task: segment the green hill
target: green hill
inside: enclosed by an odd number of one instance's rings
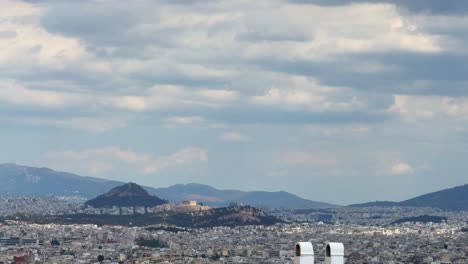
[[[97,208],[101,208],[103,207],[107,208],[115,206],[120,207],[151,207],[167,203],[167,201],[161,199],[155,196],[149,195],[147,191],[140,186],[134,183],[126,183],[128,184],[121,185],[114,188],[108,192],[86,202],[86,204]]]

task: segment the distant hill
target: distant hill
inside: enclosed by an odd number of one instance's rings
[[[155,196],[149,195],[147,191],[140,186],[134,183],[126,183],[128,184],[121,185],[114,188],[108,192],[86,202],[86,204],[97,208],[109,208],[114,206],[121,207],[152,207],[163,204],[168,202]]]
[[[403,206],[428,207],[434,207],[449,210],[468,210],[468,184],[456,187],[435,192],[416,197],[399,203]]]
[[[238,206],[234,207],[215,208],[211,210],[194,213],[191,214],[191,218],[184,219],[182,216],[174,223],[179,226],[205,227],[220,226],[232,226],[255,225],[272,225],[281,222],[280,220],[275,217],[268,215],[259,209],[248,206]]]
[[[233,202],[236,203],[249,205],[257,207],[263,207],[284,208],[295,209],[326,208],[339,207],[336,205],[313,201],[301,198],[285,191],[273,192],[255,191],[247,192],[235,190],[221,190],[205,185],[191,183],[193,184],[179,184],[166,188],[157,188],[149,192],[169,200],[177,202],[184,200],[196,200],[212,206],[226,206]]]
[[[70,173],[54,171],[48,168],[40,168],[10,164],[0,164],[0,195],[53,196],[80,196],[88,198],[93,198],[106,192],[115,187],[125,184],[124,182],[107,180],[91,177],[85,177]],[[263,206],[267,207],[297,209],[307,209],[336,207],[336,205],[313,201],[301,198],[288,192],[264,192],[260,191],[248,192],[233,190],[219,190],[207,185],[195,184],[180,184],[165,188],[154,188],[146,186],[142,186],[148,193],[173,202],[179,202],[183,200],[196,200],[212,206],[227,206],[232,202],[259,207]]]
[[[350,207],[358,207],[381,206],[400,206],[423,207],[432,207],[441,209],[446,210],[468,210],[468,184],[464,185],[431,193],[400,202],[375,202],[360,204],[350,205]]]
[[[89,198],[102,194],[119,185],[123,184],[122,182],[112,181],[90,177],[84,177],[69,173],[56,171],[46,168],[39,168],[26,166],[22,166],[14,164],[0,164],[0,195],[12,195],[41,196],[81,196]]]

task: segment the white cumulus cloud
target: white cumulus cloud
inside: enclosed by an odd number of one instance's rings
[[[393,164],[391,168],[391,174],[394,175],[399,175],[412,174],[414,171],[413,167],[409,164],[404,162],[398,162],[394,164]]]
[[[464,119],[468,118],[468,97],[434,96],[422,96],[400,95],[395,95],[393,104],[388,111],[392,113],[396,113],[408,120],[440,118],[451,118]]]
[[[57,167],[68,170],[74,170],[93,175],[97,175],[114,171],[122,168],[133,171],[138,174],[144,174],[149,175],[156,174],[165,169],[188,166],[193,163],[202,162],[207,161],[207,150],[193,147],[186,148],[165,156],[157,156],[145,153],[139,153],[130,149],[124,149],[114,146],[108,147],[87,149],[78,151],[72,150],[61,150],[48,152],[44,158],[48,161],[58,165]]]

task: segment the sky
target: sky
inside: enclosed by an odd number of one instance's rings
[[[277,191],[284,190],[312,200],[343,204],[380,200],[401,201],[421,194],[468,183],[468,0],[389,0],[367,1],[335,0],[141,0],[129,1],[95,0],[32,0],[28,1],[0,0],[0,162],[43,167],[101,178],[135,182],[157,188],[180,183],[201,183],[224,189]]]

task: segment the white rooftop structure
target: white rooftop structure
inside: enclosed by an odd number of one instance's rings
[[[314,253],[313,246],[311,242],[299,242],[296,244],[295,251],[295,256],[294,263],[297,264],[314,264]]]
[[[295,253],[294,264],[314,264],[314,253],[313,246],[311,242],[298,242],[295,247]],[[344,246],[342,243],[330,242],[326,244],[325,260],[325,264],[344,264]]]
[[[326,249],[325,264],[344,264],[344,246],[342,243],[330,242],[331,243],[327,243]]]

